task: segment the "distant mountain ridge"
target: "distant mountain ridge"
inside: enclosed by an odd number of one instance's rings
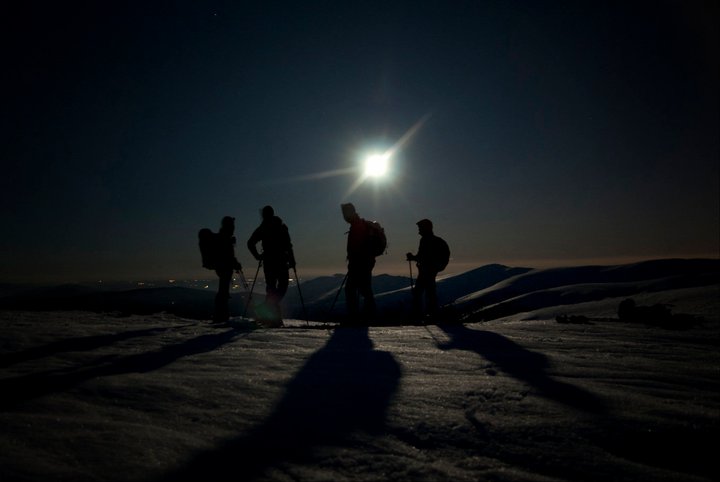
[[[452,309],[457,316],[468,321],[490,320],[558,305],[573,305],[609,298],[634,296],[638,294],[716,285],[720,295],[720,259],[662,259],[630,264],[610,266],[586,266],[540,269],[492,264],[438,280],[438,296],[440,304]],[[26,289],[6,289],[0,296],[0,310],[78,310],[127,314],[145,314],[166,312],[189,318],[209,319],[212,314],[214,291],[179,287],[142,288],[116,291],[99,290],[78,285],[63,285],[53,287]],[[333,275],[313,279],[300,284],[305,306],[304,311],[297,285],[291,285],[283,303],[284,315],[289,318],[303,318],[306,311],[310,319],[322,321],[340,321],[345,317],[344,294],[340,289],[345,275]],[[382,275],[372,278],[381,322],[397,323],[407,319],[411,302],[410,277]],[[230,303],[232,316],[244,314],[248,292],[234,292]],[[252,294],[253,303],[263,301],[264,287],[261,279]]]
[[[559,304],[572,304],[601,299],[606,297],[629,296],[642,292],[662,291],[683,288],[720,284],[720,260],[698,259],[683,260],[679,259],[668,259],[613,266],[588,266],[531,270],[497,284],[490,289],[482,290],[457,298],[454,305],[463,312],[471,312],[484,319],[494,319],[516,313]]]

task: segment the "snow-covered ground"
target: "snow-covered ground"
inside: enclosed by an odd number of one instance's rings
[[[0,480],[147,481],[174,480],[253,480],[308,481],[402,480],[434,481],[669,480],[718,480],[719,472],[714,442],[720,434],[720,325],[716,318],[687,330],[672,330],[607,320],[581,324],[560,324],[539,312],[487,322],[452,325],[340,328],[292,320],[285,329],[249,329],[244,322],[225,327],[165,314],[121,317],[83,312],[44,312],[0,311]],[[584,308],[604,313],[597,302]]]

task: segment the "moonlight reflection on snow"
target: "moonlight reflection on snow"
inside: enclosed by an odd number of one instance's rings
[[[689,330],[666,330],[610,321],[563,325],[552,320],[509,320],[464,325],[309,329],[300,320],[287,328],[249,330],[247,326],[219,327],[166,314],[122,317],[76,312],[2,312],[1,390],[0,476],[5,480],[309,480],[621,480],[713,480],[714,457],[705,441],[718,435],[718,322],[712,321]]]

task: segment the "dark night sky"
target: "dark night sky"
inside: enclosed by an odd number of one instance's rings
[[[416,221],[427,216],[453,248],[452,272],[493,262],[534,266],[619,262],[662,257],[717,257],[720,243],[720,124],[718,28],[718,2],[514,2],[510,1],[326,2],[24,2],[22,7],[4,8],[1,23],[3,75],[2,104],[0,281],[50,281],[206,277],[211,274],[200,267],[196,233],[201,226],[217,229],[224,214],[237,217],[238,255],[248,275],[256,266],[243,244],[259,222],[259,208],[270,203],[291,229],[300,275],[344,272],[345,225],[338,204],[353,201],[361,215],[383,223],[391,245],[374,272],[407,272],[403,253],[417,249]],[[311,176],[356,167],[365,151],[389,148],[423,118],[425,122],[395,155],[389,177],[356,185],[359,173]]]

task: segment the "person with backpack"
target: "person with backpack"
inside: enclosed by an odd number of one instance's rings
[[[341,204],[341,209],[344,220],[350,225],[347,242],[347,261],[348,265],[347,282],[345,287],[346,303],[351,322],[355,323],[361,321],[361,318],[368,322],[375,314],[376,307],[372,287],[372,270],[376,262],[375,258],[385,250],[386,242],[384,232],[378,223],[365,220],[358,215],[352,203]],[[362,318],[359,309],[359,299],[360,295],[364,299]]]
[[[235,218],[226,215],[221,221],[221,226],[217,234],[207,228],[201,229],[199,233],[199,241],[203,267],[214,270],[219,278],[218,289],[215,299],[213,322],[220,323],[229,321],[229,313],[230,285],[234,271],[239,273],[242,269],[241,263],[235,258],[234,247],[237,241],[234,235],[235,225]]]
[[[279,217],[275,216],[274,209],[270,206],[265,206],[261,211],[262,221],[260,225],[252,234],[247,243],[248,248],[255,259],[262,263],[266,282],[266,293],[265,306],[258,313],[259,318],[263,319],[268,323],[279,326],[283,324],[280,306],[281,301],[288,289],[289,277],[289,269],[294,269],[296,264],[288,228]],[[259,253],[256,246],[261,241],[263,252]]]
[[[413,316],[420,320],[423,315],[423,295],[425,295],[426,314],[430,317],[436,317],[438,309],[436,286],[436,277],[438,273],[445,269],[449,261],[450,251],[446,242],[441,238],[434,235],[432,222],[428,219],[422,219],[416,223],[418,227],[418,233],[421,237],[417,254],[407,253],[406,257],[407,261],[415,261],[418,268],[418,276],[412,293],[413,297]]]

